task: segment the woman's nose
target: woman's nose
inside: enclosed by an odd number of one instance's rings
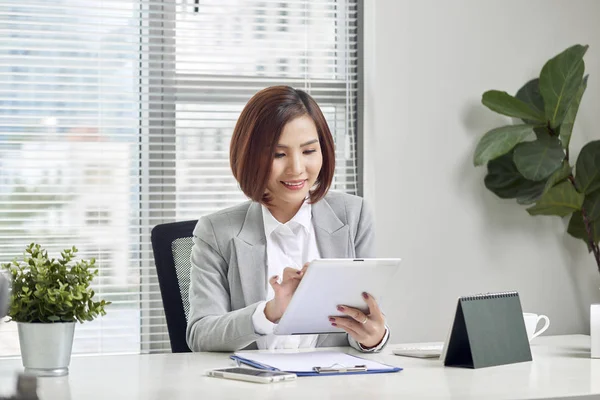
[[[303,171],[304,166],[303,165],[302,158],[297,156],[293,156],[289,158],[290,161],[288,165],[288,171],[294,175],[298,175],[302,173]]]

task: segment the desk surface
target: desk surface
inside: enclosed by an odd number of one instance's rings
[[[440,361],[394,356],[391,351],[396,345],[390,345],[382,353],[365,356],[385,363],[403,367],[400,373],[365,375],[314,377],[302,377],[293,382],[270,384],[260,384],[205,377],[202,373],[208,369],[233,365],[226,354],[215,353],[94,356],[73,356],[69,376],[60,378],[41,378],[39,386],[40,399],[67,399],[80,400],[103,399],[194,399],[204,398],[217,399],[327,399],[444,398],[477,399],[554,398],[574,397],[600,399],[600,359],[590,359],[590,337],[582,335],[538,337],[532,342],[533,362],[529,362],[475,370],[443,367]],[[20,359],[0,359],[0,395],[10,395],[14,393],[16,373],[22,371]],[[353,349],[341,349],[356,354]]]

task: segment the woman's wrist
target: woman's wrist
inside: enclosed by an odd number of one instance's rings
[[[386,331],[385,329],[380,339],[375,344],[359,343],[365,350],[369,350],[377,347],[381,345],[383,340],[385,339]]]
[[[266,303],[264,310],[265,317],[271,322],[273,323],[277,323],[281,317],[281,314],[276,311],[276,308],[274,300],[271,300]]]

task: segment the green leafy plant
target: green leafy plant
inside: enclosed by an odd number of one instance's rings
[[[98,270],[94,268],[96,259],[73,261],[78,250],[74,248],[62,250],[60,259],[49,258],[47,252],[38,244],[32,243],[26,248],[22,262],[15,259],[10,263],[3,264],[2,268],[11,274],[12,286],[9,313],[10,318],[17,322],[39,322],[46,323],[59,322],[90,321],[100,315],[105,315],[105,306],[111,303],[104,300],[94,301],[94,292],[90,287],[92,280],[98,274]]]
[[[490,130],[480,140],[474,153],[474,166],[487,165],[487,174],[484,181],[487,188],[501,198],[514,199],[521,205],[529,205],[527,212],[531,215],[551,215],[570,218],[567,231],[571,236],[584,241],[594,256],[600,272],[600,253],[598,245],[600,238],[600,140],[588,142],[581,150],[574,166],[570,164],[569,145],[573,128],[582,97],[587,87],[588,76],[584,76],[585,68],[583,57],[588,49],[588,45],[573,45],[545,63],[538,78],[529,81],[513,96],[505,92],[494,90],[484,92],[481,102],[492,111],[521,120],[518,124],[504,126]]]

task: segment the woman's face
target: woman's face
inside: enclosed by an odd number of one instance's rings
[[[314,121],[307,114],[289,122],[285,125],[274,153],[271,171],[267,186],[267,191],[272,197],[271,204],[276,207],[297,206],[303,202],[311,188],[315,183],[321,170],[323,159],[317,131]]]

